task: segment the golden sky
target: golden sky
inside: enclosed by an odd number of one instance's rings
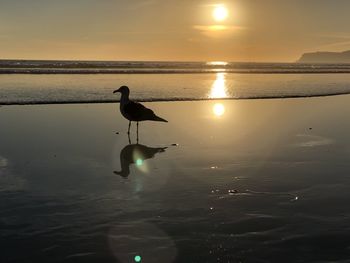
[[[346,0],[238,0],[224,1],[190,0],[35,0],[0,0],[0,59],[70,59],[93,60],[162,60],[185,61],[241,61],[292,62],[298,59],[302,53],[314,51],[339,51],[350,49],[350,1]],[[227,11],[227,17],[221,21],[216,20],[212,13],[217,6],[224,6]]]

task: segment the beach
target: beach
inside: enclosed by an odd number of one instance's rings
[[[1,0],[0,18],[0,263],[296,263],[350,263],[350,124],[348,120],[350,115],[350,1],[313,0],[303,1],[167,1],[163,0],[103,1],[91,0],[31,1]]]
[[[1,262],[134,262],[190,262],[293,262],[346,261],[350,256],[349,245],[350,241],[348,201],[350,197],[350,184],[348,176],[350,171],[350,126],[348,122],[350,95],[312,98],[157,102],[144,103],[170,123],[147,122],[140,123],[138,145],[136,139],[136,127],[133,123],[130,144],[126,133],[128,122],[120,115],[118,103],[36,105],[0,106],[0,186]]]

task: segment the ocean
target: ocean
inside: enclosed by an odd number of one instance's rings
[[[123,85],[130,86],[132,98],[139,101],[167,101],[190,100],[226,99],[280,98],[295,97],[306,97],[345,94],[350,93],[350,75],[341,73],[350,73],[350,64],[310,64],[288,63],[238,63],[216,62],[144,62],[140,61],[130,62],[61,61],[0,60],[0,104],[4,105],[19,104],[79,103],[113,102],[118,101],[118,97],[113,95],[112,91]]]

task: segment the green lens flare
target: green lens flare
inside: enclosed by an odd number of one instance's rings
[[[134,261],[137,262],[141,262],[141,256],[137,255],[134,257]]]
[[[141,166],[143,164],[143,160],[141,159],[137,159],[136,161],[136,165],[139,166]]]

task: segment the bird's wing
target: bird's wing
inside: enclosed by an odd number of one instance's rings
[[[146,120],[153,117],[154,116],[154,112],[150,109],[147,108],[141,104],[136,102],[130,101],[130,102],[126,104],[124,109],[127,114],[133,119],[136,121],[140,120]]]

